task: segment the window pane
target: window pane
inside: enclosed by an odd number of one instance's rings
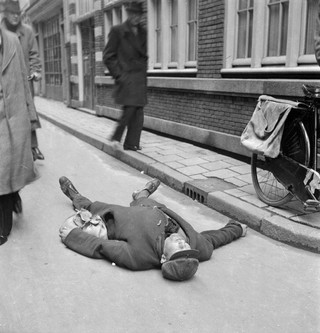
[[[188,45],[188,49],[187,60],[190,61],[195,61],[197,58],[197,32],[198,20],[197,15],[198,17],[197,11],[198,1],[196,0],[188,0],[188,9],[187,7],[188,13],[188,40],[187,38]]]
[[[253,2],[248,0],[239,0],[238,19],[238,41],[237,54],[237,58],[246,58],[251,57],[252,41],[253,17]]]
[[[59,17],[57,16],[51,19],[45,23],[44,36],[44,56],[45,72],[46,84],[57,85],[62,85],[61,60],[61,48],[59,28]]]
[[[283,4],[282,9],[282,13],[281,32],[281,38],[280,51],[280,55],[285,55],[286,53],[287,40],[288,26],[288,21],[289,3],[287,2]]]
[[[318,11],[318,0],[308,0],[307,5],[307,13],[306,30],[305,41],[304,50],[304,54],[313,54],[314,52],[314,34],[316,27],[316,17],[315,13],[319,12]]]
[[[171,3],[171,27],[170,25],[171,31],[171,61],[175,63],[178,59],[178,53],[177,51],[178,45],[178,1],[176,0],[172,0]]]
[[[238,52],[237,57],[240,58],[245,58],[246,56],[246,22],[247,16],[246,12],[240,12],[238,16],[239,21],[238,26]]]
[[[239,10],[242,10],[247,8],[247,4],[248,0],[239,0]]]
[[[156,49],[156,61],[157,63],[161,63],[162,62],[161,51],[161,2],[160,0],[156,0],[156,21],[155,25],[156,29],[155,31],[156,35],[156,41],[155,45]]]
[[[268,45],[267,56],[278,56],[286,54],[287,38],[288,30],[288,23],[289,1],[287,0],[269,0],[269,27]]]
[[[269,29],[268,48],[268,56],[276,56],[278,52],[279,30],[279,16],[280,6],[278,5],[270,7],[269,14],[270,15],[269,20]]]

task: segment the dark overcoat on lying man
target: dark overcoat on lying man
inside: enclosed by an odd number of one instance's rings
[[[100,215],[106,224],[108,232],[108,239],[106,240],[96,237],[85,232],[78,228],[72,229],[64,241],[65,245],[71,249],[79,253],[92,258],[103,258],[115,263],[119,266],[134,270],[144,270],[161,267],[161,261],[166,233],[165,227],[168,223],[169,218],[173,219],[178,224],[185,236],[191,248],[199,251],[198,260],[203,261],[209,260],[214,249],[231,242],[242,236],[243,229],[239,223],[235,222],[230,222],[224,227],[218,230],[210,230],[199,233],[187,222],[180,216],[165,206],[149,198],[141,198],[132,202],[130,207],[125,207],[117,205],[112,205],[100,202],[92,202],[87,199],[87,205],[82,201],[81,207],[87,209],[93,214]],[[76,198],[72,203],[76,206]]]

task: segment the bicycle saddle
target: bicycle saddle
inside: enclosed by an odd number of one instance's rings
[[[316,99],[320,98],[320,86],[304,85],[302,87],[304,94],[308,97],[316,98]]]

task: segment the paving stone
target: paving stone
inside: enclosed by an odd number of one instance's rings
[[[251,173],[249,174],[245,174],[241,175],[237,174],[236,178],[248,184],[252,184],[252,178]]]
[[[190,166],[197,165],[201,164],[205,162],[206,161],[202,159],[197,157],[192,157],[194,158],[182,159],[181,158],[181,163],[187,166]]]
[[[203,167],[207,169],[208,170],[212,171],[222,169],[226,169],[230,167],[231,165],[223,161],[214,161],[216,162],[203,163],[202,162],[201,167]]]
[[[258,207],[263,208],[267,207],[268,205],[263,202],[262,201],[258,199],[256,195],[251,195],[245,194],[247,195],[241,196],[241,199],[250,203]]]
[[[228,178],[228,182],[229,182],[240,187],[248,185],[248,183],[243,181],[236,178]]]
[[[175,161],[171,162],[166,162],[165,164],[173,169],[176,169],[184,167],[184,165],[182,165],[182,164]]]
[[[203,173],[203,175],[209,178],[213,178],[211,177],[217,178],[224,179],[236,177],[238,174],[228,169],[223,169],[225,170],[219,170]]]
[[[235,166],[236,167],[231,167],[230,170],[232,170],[240,174],[245,174],[247,175],[248,173],[251,174],[251,166],[246,164],[245,165]]]
[[[179,156],[175,155],[167,155],[165,156],[159,155],[157,158],[158,161],[164,163],[176,161],[178,161],[182,163],[183,160]]]
[[[197,174],[202,174],[206,171],[205,169],[198,166],[187,166],[189,167],[180,168],[176,170],[184,174],[189,176]]]

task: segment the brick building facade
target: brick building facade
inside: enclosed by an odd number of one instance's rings
[[[255,0],[240,1],[234,0],[144,0],[145,18],[149,39],[148,104],[145,109],[145,128],[154,130],[239,154],[248,155],[247,151],[241,146],[239,138],[254,109],[258,96],[264,94],[291,99],[301,95],[301,83],[317,83],[320,71],[310,50],[295,49],[294,32],[300,34],[304,44],[311,43],[306,37],[306,26],[311,31],[312,0],[276,0],[269,3]],[[94,109],[98,115],[115,119],[119,116],[120,106],[114,104],[112,96],[113,80],[108,74],[102,62],[102,52],[111,26],[124,21],[126,16],[122,0],[66,0],[58,1],[63,19],[61,23],[63,36],[61,45],[63,66],[64,101],[73,107]],[[279,10],[283,19],[279,26],[286,31],[285,42],[279,36],[279,45],[284,42],[286,54],[283,54],[283,48],[277,51],[266,29],[262,29],[262,25],[257,16],[261,14],[266,18],[265,24],[271,24],[274,11]],[[176,41],[177,49],[173,44],[168,48],[169,38],[176,37],[172,32],[176,24],[178,28]],[[41,32],[44,22],[38,19],[33,21]],[[250,22],[246,25],[247,35],[242,33],[243,22]],[[37,16],[35,9],[30,9],[31,18]],[[165,27],[163,22],[171,19],[171,23]],[[196,26],[196,34],[190,35],[193,30]],[[155,40],[159,37],[160,48]],[[186,15],[187,21],[183,21]]]

